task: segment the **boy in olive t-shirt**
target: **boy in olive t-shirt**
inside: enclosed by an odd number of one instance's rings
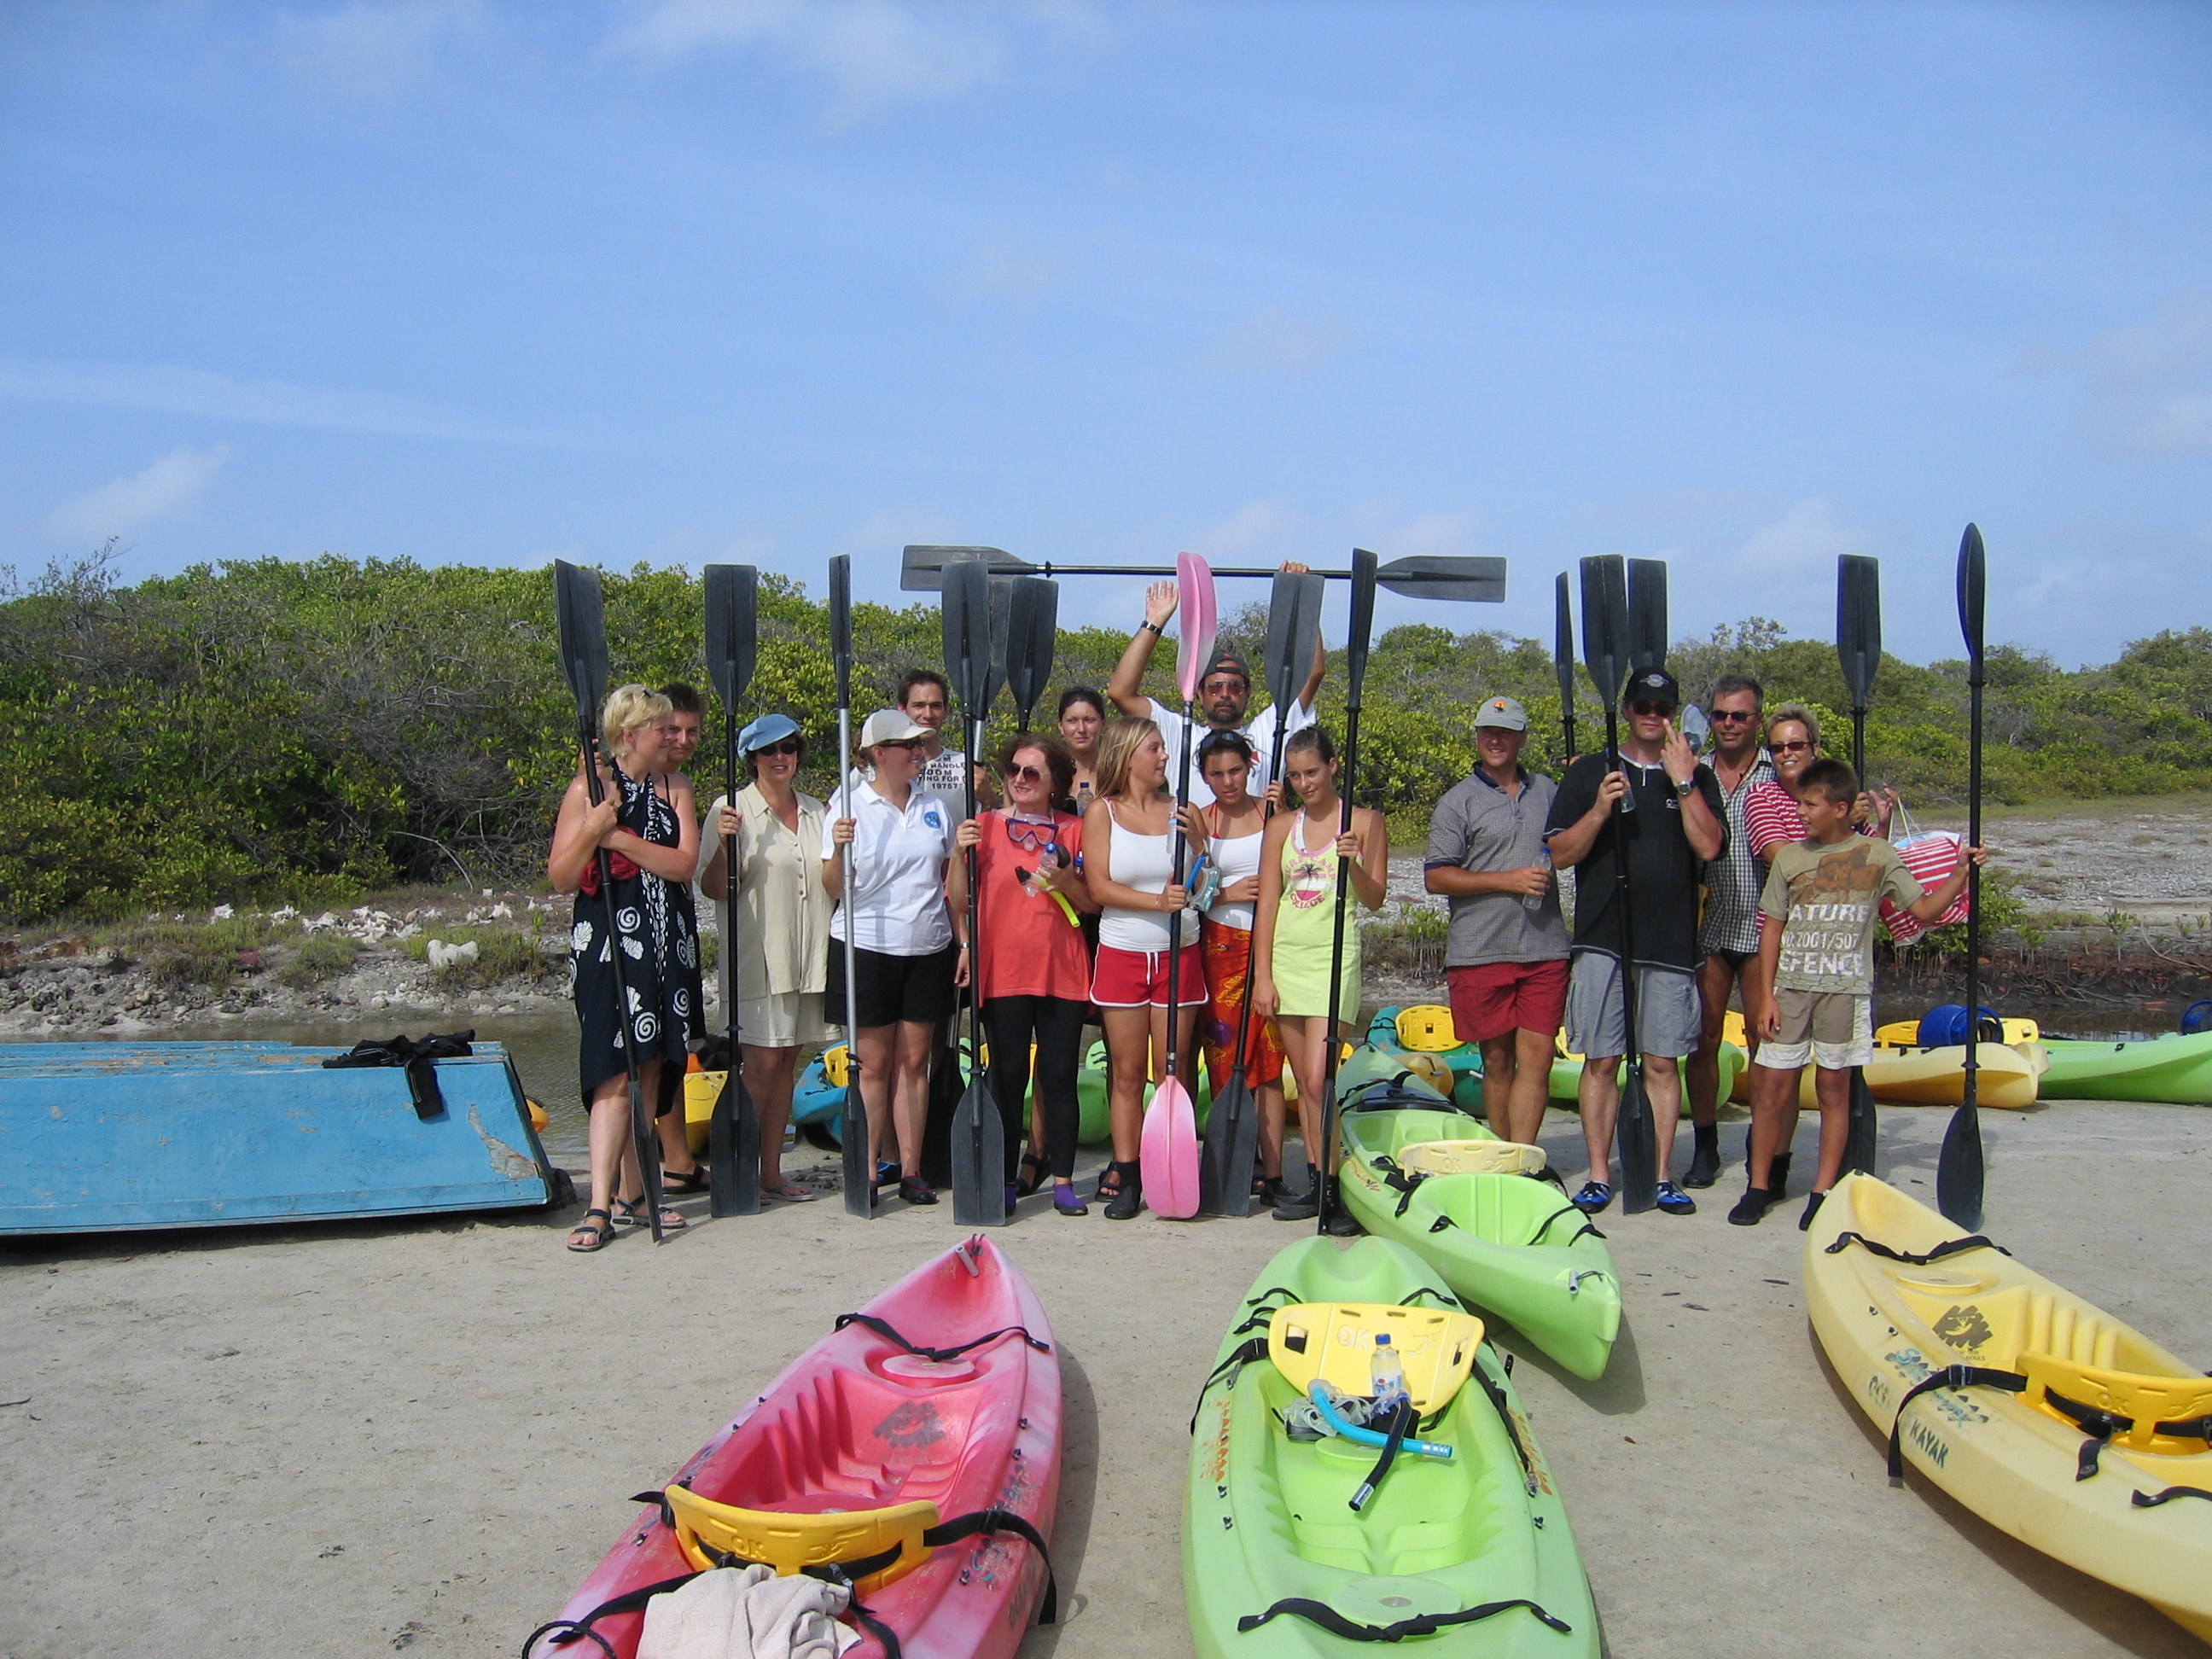
[[[1967,879],[1966,859],[1931,893],[1924,891],[1887,841],[1852,832],[1860,782],[1850,766],[1825,758],[1806,768],[1796,786],[1807,838],[1777,848],[1760,900],[1760,949],[1748,988],[1760,1044],[1753,1062],[1751,1148],[1747,1162],[1750,1186],[1729,1218],[1735,1224],[1754,1224],[1773,1200],[1766,1187],[1773,1158],[1795,1133],[1801,1071],[1808,1062],[1816,1065],[1815,1091],[1821,1115],[1820,1167],[1799,1227],[1806,1229],[1839,1174],[1848,1137],[1850,1072],[1872,1059],[1873,931],[1881,902],[1887,897],[1923,921],[1934,922],[1950,906]],[[1982,848],[1967,849],[1973,864],[1983,862]]]

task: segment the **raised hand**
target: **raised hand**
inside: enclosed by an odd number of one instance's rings
[[[1156,628],[1163,628],[1175,616],[1178,605],[1177,583],[1171,578],[1156,580],[1147,586],[1146,597],[1146,617]]]

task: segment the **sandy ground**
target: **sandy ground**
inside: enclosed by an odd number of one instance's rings
[[[627,1494],[661,1481],[743,1400],[847,1310],[957,1237],[946,1206],[854,1222],[831,1201],[699,1226],[658,1249],[633,1237],[591,1258],[562,1253],[562,1217],[154,1235],[45,1244],[0,1252],[0,1453],[18,1496],[0,1515],[1,1652],[14,1659],[109,1654],[497,1655],[556,1611],[633,1514]],[[1583,1384],[1524,1354],[1517,1380],[1565,1496],[1616,1655],[2170,1656],[2203,1650],[2148,1607],[2021,1547],[1923,1485],[1889,1488],[1877,1440],[1829,1377],[1802,1314],[1794,1203],[1754,1231],[1726,1226],[1744,1128],[1723,1125],[1729,1167],[1697,1218],[1608,1217],[1629,1312],[1607,1377]],[[1060,1221],[1031,1203],[1000,1239],[1042,1293],[1061,1344],[1071,1424],[1055,1550],[1066,1621],[1029,1638],[1027,1656],[1188,1654],[1178,1555],[1188,1406],[1241,1291],[1294,1230],[1276,1222]],[[2206,1288],[2212,1112],[2071,1103],[2016,1115],[1986,1112],[1990,1235],[2198,1364],[2212,1362],[2212,1291]],[[1884,1173],[1926,1192],[1946,1112],[1886,1110]],[[1576,1126],[1554,1113],[1546,1139],[1562,1169],[1581,1171]]]

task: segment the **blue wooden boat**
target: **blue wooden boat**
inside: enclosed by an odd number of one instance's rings
[[[394,1066],[325,1069],[322,1063],[344,1049],[249,1042],[0,1043],[0,1237],[341,1218],[540,1206],[569,1200],[568,1177],[551,1166],[530,1122],[520,1081],[501,1045],[479,1042],[470,1055],[434,1062],[439,1103],[418,1109],[407,1070]]]

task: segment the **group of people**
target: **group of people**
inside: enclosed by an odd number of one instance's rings
[[[1205,665],[1194,718],[1147,698],[1140,686],[1178,598],[1160,581],[1105,690],[1066,690],[1053,730],[1018,733],[987,764],[945,743],[948,682],[927,667],[904,674],[894,705],[867,715],[830,803],[797,789],[807,737],[787,715],[761,715],[738,738],[750,782],[699,815],[684,767],[699,744],[703,705],[690,687],[620,687],[605,705],[597,804],[580,771],[563,799],[547,869],[556,890],[577,894],[571,952],[592,1152],[591,1204],[568,1244],[586,1252],[649,1220],[630,1135],[616,958],[641,1085],[657,1113],[665,1192],[707,1190],[676,1105],[686,1059],[705,1037],[694,887],[722,907],[744,1073],[760,1118],[762,1192],[794,1202],[815,1197],[779,1164],[799,1059],[845,1024],[879,1197],[936,1203],[921,1162],[933,1084],[958,1063],[948,1039],[963,994],[975,998],[987,1037],[988,1087],[1006,1127],[1007,1211],[1048,1183],[1057,1214],[1088,1212],[1073,1180],[1085,1027],[1103,1030],[1113,1155],[1091,1197],[1121,1220],[1143,1207],[1139,1147],[1147,1089],[1170,1065],[1191,1090],[1201,1053],[1217,1097],[1240,1070],[1260,1109],[1255,1191],[1280,1219],[1311,1218],[1323,1208],[1324,1158],[1292,1189],[1282,1176],[1288,1070],[1306,1147],[1320,1146],[1328,1041],[1350,1035],[1361,1004],[1358,912],[1383,905],[1389,846],[1381,812],[1345,810],[1336,750],[1314,712],[1326,665],[1320,651],[1292,702],[1250,720],[1251,667],[1225,648]],[[1817,1066],[1822,1152],[1805,1220],[1841,1172],[1850,1068],[1870,1059],[1873,928],[1878,914],[1901,938],[1941,916],[1965,883],[1966,865],[1924,893],[1886,839],[1894,797],[1865,793],[1848,765],[1820,756],[1816,716],[1799,703],[1766,710],[1756,680],[1724,675],[1709,696],[1712,752],[1701,757],[1681,732],[1676,681],[1656,667],[1635,675],[1622,697],[1618,752],[1581,755],[1558,781],[1522,766],[1528,714],[1510,696],[1478,705],[1476,770],[1437,803],[1425,860],[1425,885],[1450,906],[1446,977],[1456,1035],[1480,1046],[1486,1112],[1507,1139],[1538,1138],[1557,1034],[1585,1056],[1578,1102],[1591,1167],[1573,1201],[1592,1213],[1609,1206],[1620,1063],[1631,1047],[1622,963],[1632,968],[1634,1037],[1657,1137],[1660,1209],[1685,1216],[1718,1176],[1718,1054],[1729,995],[1741,994],[1755,1071],[1747,1191],[1729,1219],[1751,1225],[1785,1194],[1802,1067]],[[1686,1081],[1694,1146],[1680,1183],[1669,1173]],[[1577,872],[1571,934],[1556,874]],[[616,926],[597,890],[605,851]]]
[[[1455,1034],[1481,1046],[1486,1111],[1505,1139],[1532,1142],[1540,1128],[1556,1036],[1585,1057],[1577,1093],[1590,1170],[1572,1201],[1595,1214],[1614,1198],[1612,1158],[1632,1000],[1635,1049],[1656,1133],[1659,1209],[1685,1216],[1719,1176],[1719,1054],[1730,992],[1741,996],[1752,1069],[1753,1116],[1744,1196],[1729,1212],[1731,1223],[1754,1225],[1786,1193],[1802,1070],[1813,1064],[1821,1113],[1820,1160],[1800,1224],[1806,1226],[1842,1170],[1848,1132],[1850,1071],[1872,1060],[1873,947],[1877,918],[1905,939],[1943,915],[1984,854],[1972,847],[1934,891],[1924,891],[1887,839],[1896,797],[1866,791],[1848,763],[1820,755],[1817,716],[1797,702],[1765,708],[1763,688],[1748,675],[1720,676],[1708,697],[1712,752],[1701,757],[1681,732],[1679,684],[1663,668],[1633,675],[1621,699],[1618,752],[1581,755],[1557,782],[1522,765],[1527,712],[1510,696],[1485,699],[1476,712],[1477,770],[1438,802],[1425,861],[1426,890],[1449,897],[1447,975]],[[1680,1181],[1671,1176],[1686,1081],[1694,1146]],[[1556,870],[1577,872],[1572,933],[1559,903]]]

